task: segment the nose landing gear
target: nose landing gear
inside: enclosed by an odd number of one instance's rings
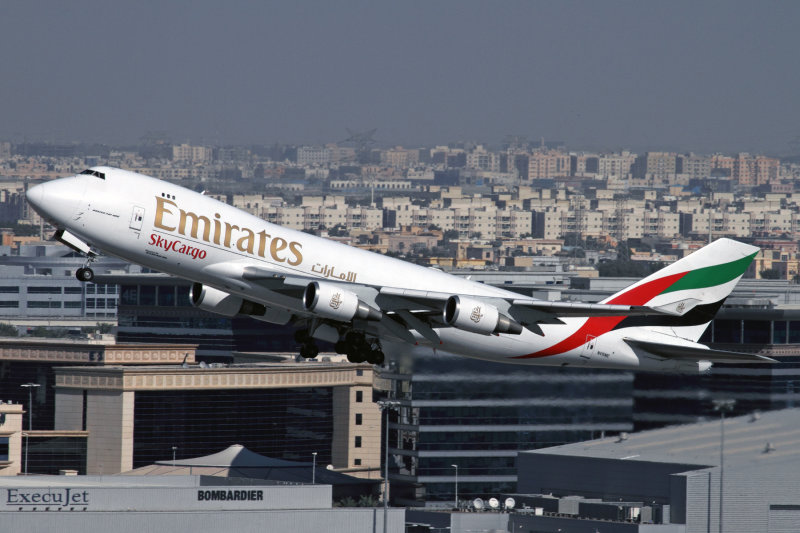
[[[76,273],[76,277],[79,281],[84,282],[91,282],[94,278],[94,273],[92,269],[87,266],[77,269]]]

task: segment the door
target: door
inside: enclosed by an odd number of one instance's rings
[[[137,206],[133,206],[132,211],[130,222],[130,228],[137,231],[140,231],[142,227],[144,217],[145,209],[141,207]]]
[[[581,357],[587,360],[592,358],[596,351],[597,337],[593,335],[587,335],[585,343],[581,352]]]

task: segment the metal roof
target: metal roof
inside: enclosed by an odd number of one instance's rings
[[[523,453],[569,455],[579,457],[670,463],[693,464],[700,466],[718,466],[720,458],[720,418],[703,422],[665,428],[529,451]],[[726,468],[791,464],[793,469],[800,459],[800,409],[786,409],[729,418],[725,417],[725,434],[724,457]]]

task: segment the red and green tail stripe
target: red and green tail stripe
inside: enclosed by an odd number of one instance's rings
[[[610,299],[607,303],[612,304],[637,306],[644,305],[658,295],[683,290],[698,289],[725,284],[742,275],[755,257],[756,252],[748,256],[730,262],[675,274],[668,275],[645,282],[619,294]],[[566,352],[584,344],[589,339],[603,334],[613,329],[627,317],[624,316],[613,316],[609,317],[591,317],[572,335],[560,342],[543,350],[529,354],[515,357],[516,359],[545,357]]]

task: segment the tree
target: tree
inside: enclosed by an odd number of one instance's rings
[[[762,279],[781,279],[781,271],[774,269],[766,269],[759,272]]]
[[[0,337],[15,337],[19,336],[17,328],[10,324],[0,323]]]

